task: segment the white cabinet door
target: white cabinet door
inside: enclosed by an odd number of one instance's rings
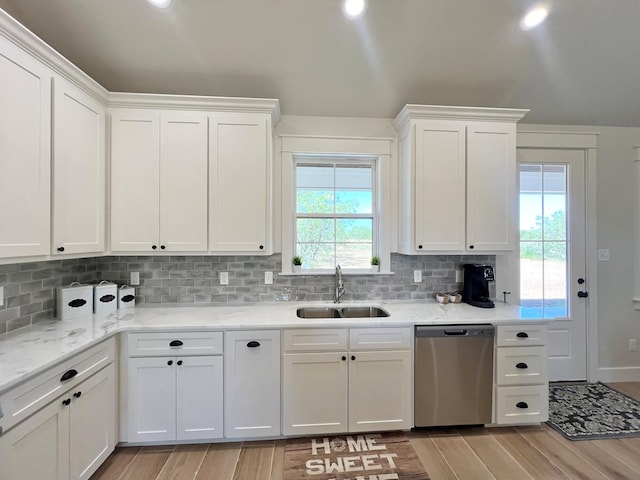
[[[61,78],[57,76],[54,80],[53,128],[53,237],[52,253],[85,253],[100,252],[104,251],[105,218],[105,108],[102,104]]]
[[[223,434],[223,356],[203,356],[201,357],[177,357],[176,361],[177,367],[177,400],[176,404],[177,440],[196,440],[222,438]]]
[[[159,205],[160,165],[159,161],[160,151],[160,118],[158,112],[139,110],[118,109],[112,111],[111,120],[111,251],[157,251],[159,244]]]
[[[421,120],[414,125],[415,157],[414,199],[415,203],[415,236],[413,248],[417,251],[464,251],[465,247],[465,124],[461,122],[426,120]]]
[[[174,357],[150,357],[146,358],[129,358],[127,367],[128,377],[128,442],[145,442],[174,440],[176,436],[176,386],[175,361]]]
[[[172,112],[162,114],[161,129],[160,158],[160,249],[170,251],[206,251],[208,230],[208,179],[207,118],[206,114],[192,114]]]
[[[71,480],[88,480],[115,448],[115,424],[116,420],[115,403],[115,369],[113,363],[70,391],[69,396],[71,403],[69,407],[70,417],[69,421],[70,475]]]
[[[512,250],[517,236],[516,215],[516,126],[512,123],[474,123],[467,126],[467,251],[499,251]]]
[[[69,478],[69,446],[68,442],[69,416],[69,406],[61,404],[68,397],[63,397],[51,403],[16,426],[0,437],[0,478],[10,480],[59,480]]]
[[[225,407],[224,426],[226,438],[242,438],[272,436],[280,435],[280,330],[276,331],[234,331],[225,333],[224,389]]]
[[[4,39],[0,37],[0,75],[2,86],[0,90],[0,203],[3,207],[0,228],[0,257],[47,255],[50,250],[50,151],[51,73],[46,67]]]
[[[406,351],[352,352],[349,363],[349,432],[355,432],[410,429],[412,425],[411,352]]]
[[[210,218],[209,222],[210,236],[209,250],[216,252],[234,252],[271,253],[271,204],[269,182],[271,171],[271,129],[269,116],[258,114],[221,114],[211,114],[209,122],[210,180]]]
[[[327,353],[311,353],[289,354],[283,355],[283,435],[315,434],[342,432],[347,431],[347,412],[348,358],[346,352],[331,352]]]

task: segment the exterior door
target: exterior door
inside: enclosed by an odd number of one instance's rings
[[[520,229],[520,304],[529,308],[529,315],[533,318],[551,318],[555,320],[548,325],[549,335],[548,350],[550,380],[585,380],[587,376],[586,349],[586,333],[589,279],[586,275],[586,247],[585,172],[586,160],[585,151],[580,149],[554,149],[518,148],[518,155],[520,186],[519,191]]]

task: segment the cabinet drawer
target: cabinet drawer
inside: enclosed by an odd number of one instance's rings
[[[0,403],[4,412],[4,417],[1,421],[3,429],[7,430],[33,413],[38,410],[57,397],[84,380],[107,365],[113,362],[115,357],[115,338],[111,338],[79,354],[14,388],[0,397]],[[63,375],[73,371],[77,373],[67,380],[62,380]]]
[[[534,386],[508,387],[496,387],[496,424],[514,424],[537,423],[548,421],[548,384]]]
[[[546,352],[546,347],[505,347],[496,349],[496,385],[523,385],[542,384],[548,382],[548,375],[547,370],[548,360]]]
[[[499,325],[497,328],[497,335],[496,346],[511,346],[546,345],[547,341],[547,330],[546,325],[530,325]]]
[[[208,355],[223,354],[223,332],[163,332],[161,333],[131,333],[127,335],[127,354],[132,357],[143,356]],[[174,346],[170,345],[174,342]]]
[[[402,350],[411,348],[411,329],[407,327],[398,328],[394,327],[384,328],[359,328],[350,330],[349,346],[351,350]]]
[[[307,351],[341,351],[347,349],[348,329],[292,329],[284,330],[284,350],[292,352]]]

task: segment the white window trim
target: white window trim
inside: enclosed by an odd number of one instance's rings
[[[389,138],[281,135],[282,199],[281,236],[282,258],[282,274],[294,274],[291,261],[295,253],[295,157],[320,155],[334,157],[352,157],[375,158],[375,188],[377,200],[375,207],[378,223],[374,243],[377,247],[377,254],[380,258],[380,269],[378,274],[390,274],[390,256],[392,225],[392,201],[391,197],[392,171],[391,164],[395,139]],[[369,270],[354,270],[346,271],[347,274],[375,274]],[[296,275],[310,275],[333,274],[333,272],[315,271]]]

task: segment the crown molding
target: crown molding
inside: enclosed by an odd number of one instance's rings
[[[31,55],[68,81],[85,91],[103,104],[106,103],[108,91],[58,52],[34,34],[6,12],[0,8],[0,36],[6,39]]]
[[[186,109],[222,112],[233,112],[271,114],[272,126],[277,125],[280,119],[280,111],[279,100],[275,99],[257,98],[227,97],[183,95],[136,93],[115,92],[108,92],[107,106],[113,108],[140,108],[176,110],[182,110]]]
[[[457,120],[469,121],[519,122],[529,110],[525,109],[490,108],[480,107],[448,106],[406,104],[393,121],[393,125],[399,132],[409,120],[420,119]]]

